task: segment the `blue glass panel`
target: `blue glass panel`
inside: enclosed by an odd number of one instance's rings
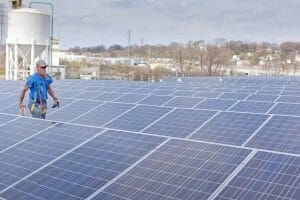
[[[249,150],[235,148],[187,141],[171,140],[141,162],[127,173],[113,183],[101,193],[93,199],[99,199],[104,196],[109,199],[114,197],[118,197],[128,199],[207,199],[212,193],[241,162],[245,156],[249,153]]]
[[[246,98],[249,94],[237,93],[224,93],[218,97],[221,99],[229,99],[238,100],[242,100]]]
[[[205,100],[195,107],[195,108],[202,109],[220,110],[226,110],[234,104],[236,103],[236,100],[232,100],[218,99],[205,99]]]
[[[275,103],[267,102],[262,102],[244,101],[240,101],[229,110],[232,111],[242,112],[257,113],[266,113],[274,104]]]
[[[116,119],[107,125],[106,126],[106,127],[119,129],[135,131],[139,131],[143,129],[164,115],[171,110],[171,108],[152,106],[150,106],[140,105],[121,116]]]
[[[132,103],[135,103],[148,96],[144,94],[126,94],[122,96],[121,97],[114,100],[116,102]]]
[[[279,103],[268,113],[272,114],[289,115],[300,116],[300,104],[293,104],[289,103],[291,104],[285,103]]]
[[[104,101],[113,101],[113,100],[118,98],[124,94],[120,93],[106,92],[105,92],[93,98],[93,100]]]
[[[138,102],[140,104],[155,105],[161,105],[165,103],[174,97],[170,96],[161,96],[155,95],[151,95],[146,98]]]
[[[163,105],[166,106],[176,107],[187,108],[191,108],[203,100],[203,98],[191,97],[175,97],[175,98],[171,100],[165,104]]]
[[[263,127],[247,144],[247,146],[262,149],[284,152],[300,154],[300,144],[299,146],[300,136],[299,132],[300,128],[300,118],[296,117],[278,116],[273,116]]]
[[[73,123],[89,125],[96,126],[100,126],[106,123],[115,118],[124,112],[125,112],[134,106],[135,105],[130,104],[112,103],[108,102],[91,111],[72,121]]]
[[[300,157],[278,154],[262,152],[258,152],[246,165],[239,173],[221,192],[215,200],[232,199],[248,200],[257,199],[299,199],[299,185],[300,179],[299,175],[300,169]]]
[[[147,135],[113,131],[108,131],[69,153],[62,158],[52,163],[38,172],[30,176],[0,195],[0,197],[7,198],[12,198],[19,194],[17,199],[26,198],[30,195],[35,198],[48,199],[85,199],[135,162],[156,147],[166,139]]]
[[[70,121],[76,118],[80,115],[85,113],[93,109],[102,104],[104,104],[102,102],[92,101],[83,100],[79,100],[65,107],[63,107],[55,112],[51,113],[47,116],[47,119],[52,120],[66,122]]]
[[[176,137],[185,137],[192,133],[194,131],[202,124],[214,115],[217,112],[201,110],[183,109],[176,109],[160,120],[148,128],[144,131],[143,132],[161,135],[164,135]]]
[[[241,145],[244,142],[256,131],[267,118],[267,115],[253,114],[244,113],[226,112],[221,112],[213,118],[206,124],[195,132],[190,138],[194,139],[199,140],[229,144]]]
[[[0,177],[4,176],[6,179],[0,179],[0,183],[2,186],[9,186],[27,175],[60,156],[96,134],[101,132],[103,129],[71,125],[63,124],[57,124],[52,127],[43,131],[39,134],[20,143],[12,148],[0,153]],[[41,121],[41,124],[50,123],[46,121]],[[41,127],[40,123],[37,127]],[[0,191],[5,188],[3,187],[0,190]],[[33,128],[34,126],[29,127]]]
[[[254,101],[264,101],[273,102],[279,97],[275,95],[274,95],[258,94],[252,94],[245,100]]]

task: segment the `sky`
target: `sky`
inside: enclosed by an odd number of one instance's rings
[[[228,41],[233,40],[239,40],[247,42],[263,42],[280,43],[288,41],[300,42],[300,0],[186,0],[49,0],[45,1],[41,0],[39,1],[52,3],[54,7],[54,37],[59,38],[61,49],[67,49],[74,46],[87,47],[94,46],[102,44],[108,47],[114,44],[119,44],[123,46],[128,46],[128,31],[131,30],[131,44],[135,44],[140,45],[143,39],[143,44],[148,44],[155,45],[160,44],[167,45],[173,42],[178,42],[185,43],[191,40],[195,41],[200,40],[210,42],[217,38],[224,38]],[[46,5],[37,5],[36,3],[33,7],[50,11],[50,8]],[[28,7],[31,1],[27,0],[23,0],[23,6]]]

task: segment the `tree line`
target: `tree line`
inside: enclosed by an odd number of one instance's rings
[[[146,60],[157,59],[163,59],[167,58],[171,59],[172,64],[176,69],[179,76],[188,75],[198,75],[207,76],[220,75],[224,66],[235,65],[236,60],[232,59],[235,54],[240,60],[247,60],[250,68],[258,65],[263,60],[264,66],[274,71],[278,74],[283,74],[289,71],[293,70],[295,71],[298,65],[296,58],[297,52],[300,52],[300,42],[286,42],[279,44],[263,42],[263,43],[246,42],[240,41],[226,41],[223,39],[218,39],[213,42],[209,43],[202,40],[198,41],[189,41],[185,44],[175,42],[168,45],[138,45],[124,46],[117,44],[112,45],[106,48],[105,45],[98,45],[90,47],[76,47],[66,50],[80,55],[89,54],[101,57],[123,57],[142,58]]]

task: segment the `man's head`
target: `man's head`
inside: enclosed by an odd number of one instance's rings
[[[45,61],[40,59],[40,61],[39,59],[36,63],[37,73],[41,76],[45,75],[46,73],[46,69],[48,65],[47,65]]]

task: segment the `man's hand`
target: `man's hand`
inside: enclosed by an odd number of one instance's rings
[[[22,102],[19,102],[19,108],[20,110],[26,107],[25,104],[24,106]]]
[[[53,99],[55,103],[57,105],[58,108],[60,106],[59,101],[59,99],[57,97]],[[52,106],[53,108],[57,106],[53,106]]]

